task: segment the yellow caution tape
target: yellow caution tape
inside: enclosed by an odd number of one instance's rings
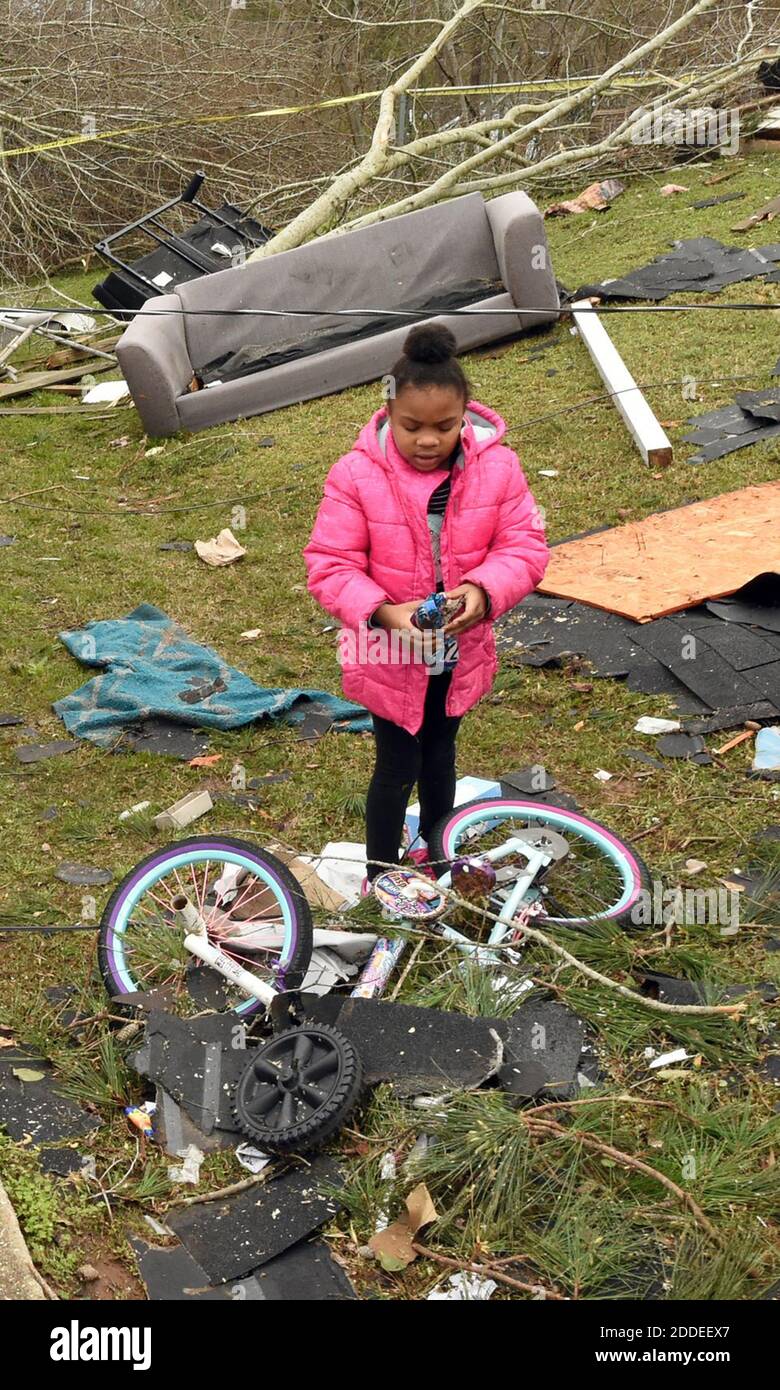
[[[4,160],[101,141],[114,141],[120,138],[179,127],[199,125],[213,125],[244,120],[263,119],[339,107],[380,98],[383,93],[383,88],[304,104],[228,114],[214,114],[145,124],[107,131],[74,135],[32,145],[0,150],[0,159]],[[454,86],[418,87],[410,89],[409,95],[468,95],[514,93],[554,90],[572,91],[585,87],[595,79],[591,76],[571,79],[544,79],[519,83],[500,83],[488,86]],[[616,77],[610,85],[621,87],[657,87],[662,79],[650,77]],[[700,79],[688,77],[689,81]]]

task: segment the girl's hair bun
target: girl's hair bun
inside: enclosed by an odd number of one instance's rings
[[[456,355],[457,344],[454,334],[444,325],[428,325],[422,324],[412,329],[405,340],[403,349],[404,355],[412,361],[423,363],[434,363],[445,362]]]

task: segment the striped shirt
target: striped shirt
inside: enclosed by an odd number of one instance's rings
[[[441,564],[441,532],[443,527],[445,513],[451,490],[451,473],[448,473],[431,495],[428,505],[427,517],[434,561],[437,592],[444,588]],[[425,664],[440,670],[451,670],[459,659],[458,643],[456,637],[442,634],[440,630],[434,630],[433,650],[423,657]],[[452,456],[454,461],[457,451]]]

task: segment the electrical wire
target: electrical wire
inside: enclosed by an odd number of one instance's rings
[[[377,307],[358,309],[315,308],[311,309],[275,309],[263,308],[207,309],[197,310],[181,308],[154,309],[147,306],[153,301],[147,300],[142,310],[121,310],[103,311],[82,305],[78,307],[89,313],[123,321],[119,315],[129,315],[131,320],[140,312],[143,316],[218,317],[258,316],[267,317],[355,317],[378,316],[407,320],[431,318],[431,310],[396,310]],[[576,302],[576,313],[640,313],[779,310],[780,303],[636,304],[614,305],[601,304],[597,306]],[[516,318],[527,315],[544,315],[547,319],[567,317],[573,313],[573,303],[554,310],[549,307],[477,308],[462,307],[438,311],[435,317],[484,316],[491,317],[504,316]],[[59,310],[27,306],[0,306],[0,316],[32,312],[55,313]],[[766,262],[774,270],[780,269],[775,262]],[[758,272],[756,278],[771,271]]]

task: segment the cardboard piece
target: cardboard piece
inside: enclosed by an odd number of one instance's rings
[[[309,904],[313,907],[336,913],[344,906],[348,899],[321,879],[314,866],[275,843],[269,843],[266,848],[288,866],[298,881]]]
[[[578,600],[643,622],[734,592],[758,573],[758,567],[780,569],[780,481],[772,481],[650,516],[644,520],[554,547],[546,574],[539,587],[540,592]]]

